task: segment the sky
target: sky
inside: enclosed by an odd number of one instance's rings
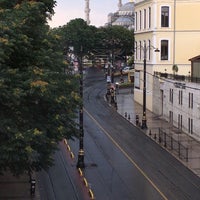
[[[86,20],[84,11],[85,9],[85,0],[57,0],[57,5],[54,9],[55,13],[53,17],[52,16],[52,21],[49,22],[49,24],[52,28],[61,26],[66,24],[71,20],[77,18],[81,18],[85,20]],[[107,21],[107,17],[109,13],[117,12],[118,8],[118,0],[90,0],[90,25],[93,25],[97,27],[102,26],[104,26]],[[126,3],[129,1],[122,1],[122,3]]]

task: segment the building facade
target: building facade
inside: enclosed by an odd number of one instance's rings
[[[106,25],[107,26],[111,26],[115,25],[122,26],[129,29],[134,29],[134,2],[132,1],[129,2],[124,4],[123,5],[121,1],[119,1],[118,6],[118,11],[114,13],[110,13],[108,16],[108,21]]]
[[[200,131],[199,133],[200,127],[200,83],[191,82],[191,76],[181,76],[181,79],[184,78],[184,80],[177,79],[173,79],[169,78],[169,74],[166,74],[166,76],[160,77],[154,76],[153,87],[154,93],[153,100],[153,104],[154,110],[168,121],[171,125],[177,127],[182,133],[182,131],[186,133],[195,139],[200,141]]]
[[[135,60],[135,80],[134,97],[136,101],[142,104],[143,96],[144,82],[143,78],[144,58],[146,58],[146,103],[147,109],[153,111],[153,76],[155,71],[165,73],[173,73],[173,65],[177,66],[177,70],[176,73],[180,75],[187,75],[191,73],[191,64],[189,59],[199,54],[200,42],[200,23],[196,23],[196,21],[200,16],[200,0],[189,0],[191,1],[183,0],[135,0],[135,52],[134,56]],[[161,51],[155,54],[154,50],[156,47]]]

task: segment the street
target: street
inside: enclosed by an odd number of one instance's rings
[[[116,112],[116,110],[107,103],[104,98],[106,91],[106,83],[105,78],[101,70],[94,68],[90,68],[84,81],[84,139],[85,167],[83,171],[84,175],[87,179],[89,184],[89,188],[93,191],[95,199],[104,200],[158,200],[162,199],[169,200],[198,200],[200,196],[200,179],[166,151],[141,132],[141,130],[131,124]],[[78,139],[68,141],[72,152],[75,154],[75,159],[71,159],[62,141],[59,147],[60,150],[55,154],[55,166],[51,168],[46,172],[39,173],[39,187],[41,194],[41,199],[55,200],[74,199],[90,199],[87,189],[84,186],[82,179],[78,173],[76,167],[77,157],[79,146]]]

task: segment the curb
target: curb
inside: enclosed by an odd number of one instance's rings
[[[91,200],[94,200],[95,198],[94,194],[88,183],[88,182],[81,168],[77,168],[78,173],[83,182],[84,185],[88,192],[88,194]],[[74,154],[71,150],[70,146],[65,138],[63,141],[66,146],[67,151],[71,154],[70,155],[71,159],[74,159]]]

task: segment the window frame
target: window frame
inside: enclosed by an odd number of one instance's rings
[[[149,7],[148,11],[150,12],[148,14],[149,18],[148,23],[149,21],[148,27],[150,30],[151,26],[151,7]]]
[[[164,39],[162,40],[161,41],[161,50],[160,57],[161,55],[161,60],[169,60],[169,40]]]
[[[164,28],[169,28],[169,13],[170,9],[169,6],[161,6],[161,27]]]

